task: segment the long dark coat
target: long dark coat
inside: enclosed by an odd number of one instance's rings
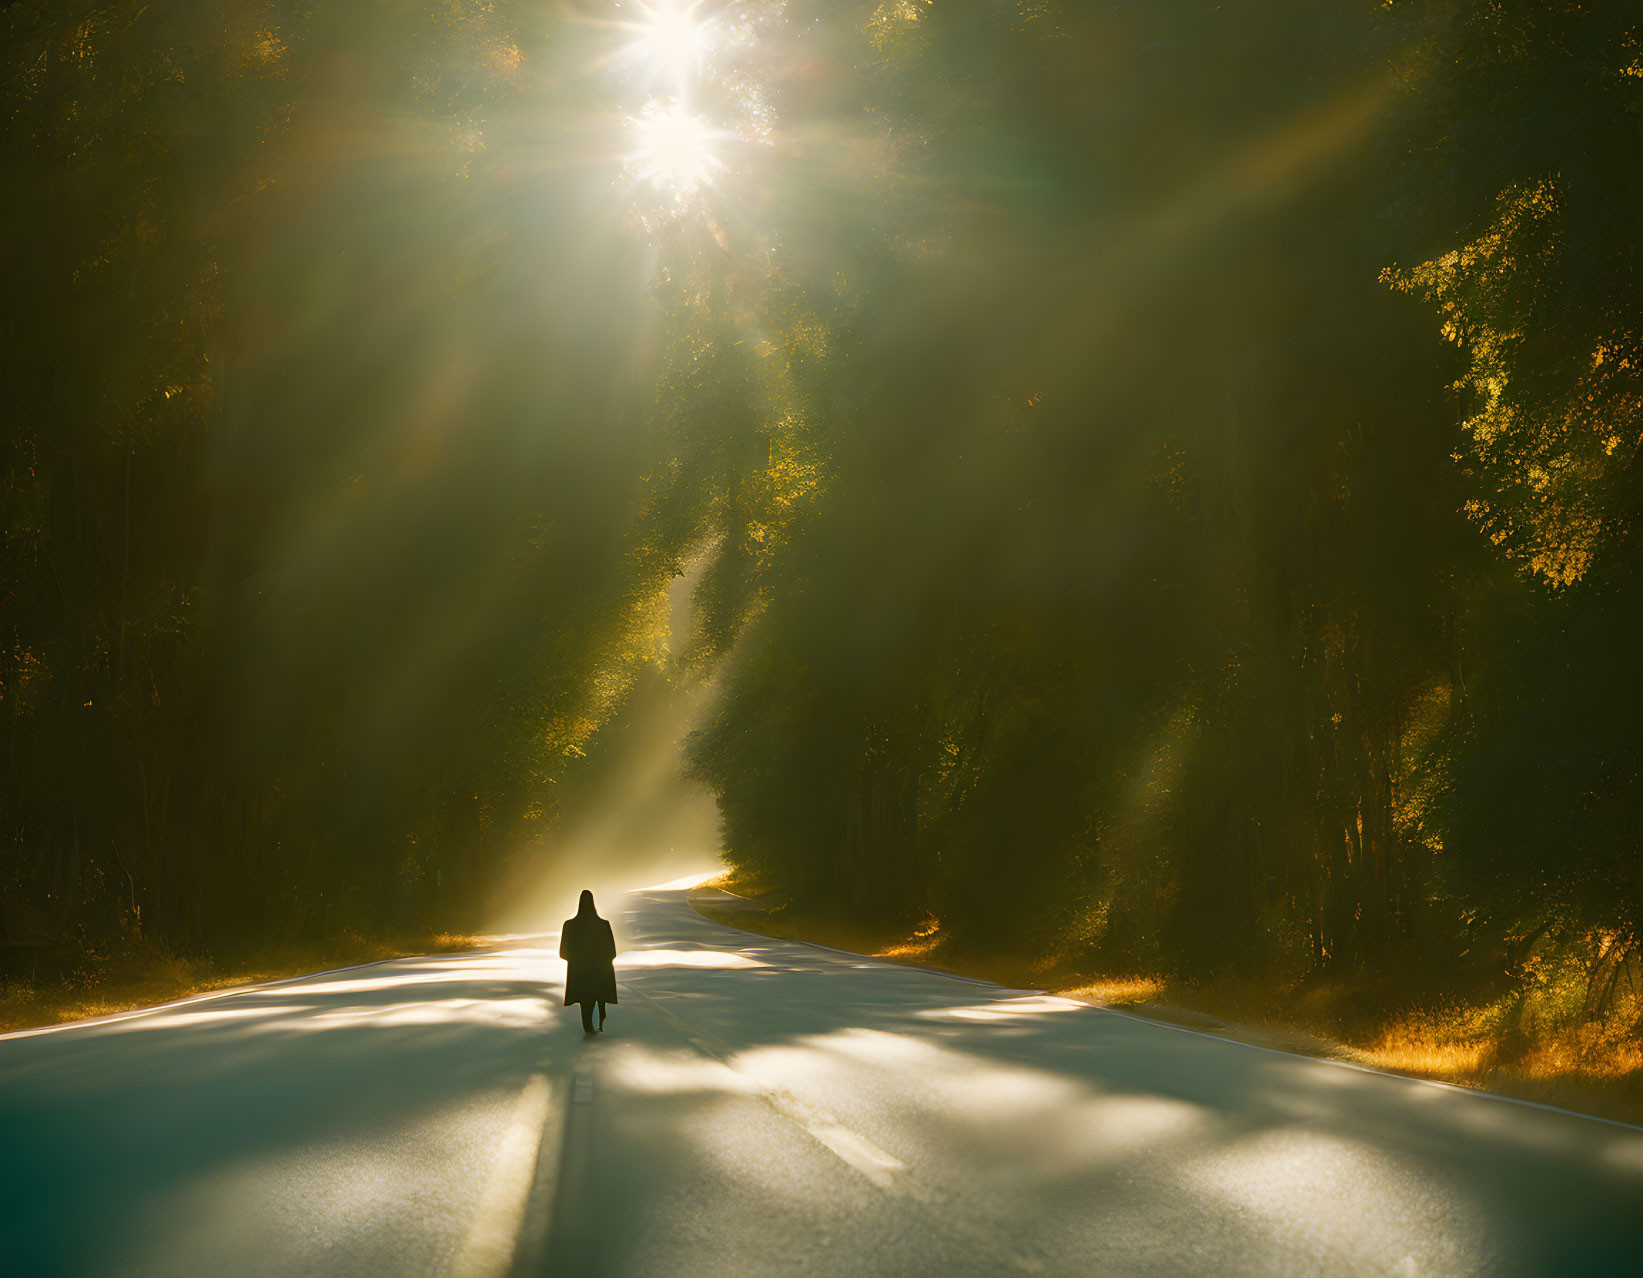
[[[565,921],[562,928],[559,955],[568,962],[564,1005],[598,1001],[616,1005],[618,1001],[613,965],[616,949],[610,922],[595,915],[585,918],[578,916]]]

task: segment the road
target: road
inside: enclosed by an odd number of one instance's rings
[[[1643,1130],[1229,1042],[1080,1004],[735,931],[695,914],[680,891],[646,891],[616,904],[621,998],[605,1035],[584,1039],[574,1010],[555,1005],[563,973],[553,936],[522,939],[485,951],[394,961],[0,1041],[0,1274],[129,1276],[610,1274],[614,1275],[1389,1274],[1632,1273],[1643,1250]]]

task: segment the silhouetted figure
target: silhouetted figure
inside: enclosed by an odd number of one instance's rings
[[[594,1008],[597,1004],[599,1021],[598,1030],[602,1032],[607,1006],[618,1002],[613,962],[617,952],[610,923],[597,914],[591,891],[582,890],[577,915],[563,923],[559,953],[567,963],[564,1005],[579,1004],[585,1033],[596,1033],[593,1019]]]

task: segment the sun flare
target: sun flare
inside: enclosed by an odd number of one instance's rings
[[[678,101],[651,100],[631,122],[633,147],[629,157],[629,166],[634,178],[680,201],[711,185],[714,174],[724,167],[714,148],[722,133]]]
[[[634,34],[625,51],[627,60],[643,68],[652,75],[665,78],[678,88],[699,67],[712,42],[713,24],[699,16],[700,2],[685,5],[678,0],[656,0],[648,4],[640,0],[636,6],[639,18],[624,24]]]

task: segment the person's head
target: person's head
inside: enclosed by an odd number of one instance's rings
[[[582,890],[580,897],[577,917],[596,917],[596,910],[593,895],[590,890]]]

